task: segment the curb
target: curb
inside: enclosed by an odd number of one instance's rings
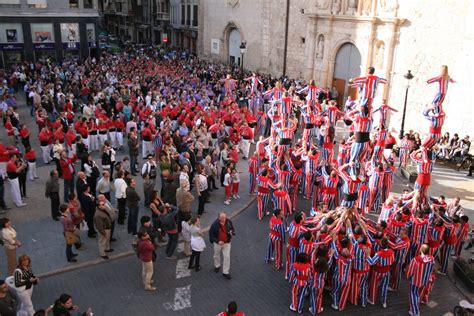
[[[39,274],[38,275],[39,278],[46,278],[65,273],[77,270],[102,264],[115,260],[131,256],[136,254],[136,251],[130,250],[110,256],[108,260],[105,260],[101,258],[94,259],[70,266],[65,267]],[[253,195],[248,202],[242,207],[236,211],[233,215],[229,216],[230,219],[234,219],[244,211],[254,202],[256,198]],[[207,226],[202,229],[203,233],[207,233],[211,226]],[[165,247],[164,246],[157,246],[159,247]]]

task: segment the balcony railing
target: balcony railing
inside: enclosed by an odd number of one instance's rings
[[[169,21],[170,19],[170,14],[166,12],[157,12],[156,15],[156,19],[158,20]]]

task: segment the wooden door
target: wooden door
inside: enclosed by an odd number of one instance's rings
[[[335,78],[333,82],[333,85],[336,89],[338,93],[338,96],[336,100],[339,108],[342,109],[344,108],[343,102],[345,93],[346,80],[337,78]]]

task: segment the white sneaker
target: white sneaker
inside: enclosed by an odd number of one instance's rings
[[[235,195],[236,200],[237,199],[240,199],[240,196],[239,195]]]
[[[387,307],[387,304],[386,303],[382,303],[382,307],[385,308]]]
[[[27,203],[23,203],[19,205],[16,207],[20,207],[27,206]]]
[[[331,304],[331,306],[334,310],[338,310],[338,306],[337,306],[333,304]]]
[[[227,200],[223,202],[225,203],[223,204],[230,205],[230,201],[228,200]]]

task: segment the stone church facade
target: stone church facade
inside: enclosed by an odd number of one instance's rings
[[[447,118],[444,130],[474,137],[474,110],[472,93],[474,69],[473,65],[474,31],[474,5],[468,0],[451,1],[447,0],[221,0],[200,0],[198,54],[205,59],[241,63],[241,56],[237,46],[244,41],[247,49],[243,58],[245,68],[278,76],[285,74],[292,78],[315,79],[317,84],[324,87],[335,87],[340,93],[340,103],[344,102],[345,97],[355,93],[348,85],[347,78],[363,74],[369,65],[375,67],[376,74],[387,79],[388,84],[379,88],[377,105],[384,99],[393,107],[399,110],[391,119],[393,128],[399,129],[407,83],[404,74],[410,69],[414,77],[409,84],[406,129],[426,130],[427,123],[421,115],[422,108],[431,102],[435,93],[435,85],[426,85],[426,80],[439,74],[441,65],[448,64],[451,76],[458,82],[451,85],[445,103]]]

